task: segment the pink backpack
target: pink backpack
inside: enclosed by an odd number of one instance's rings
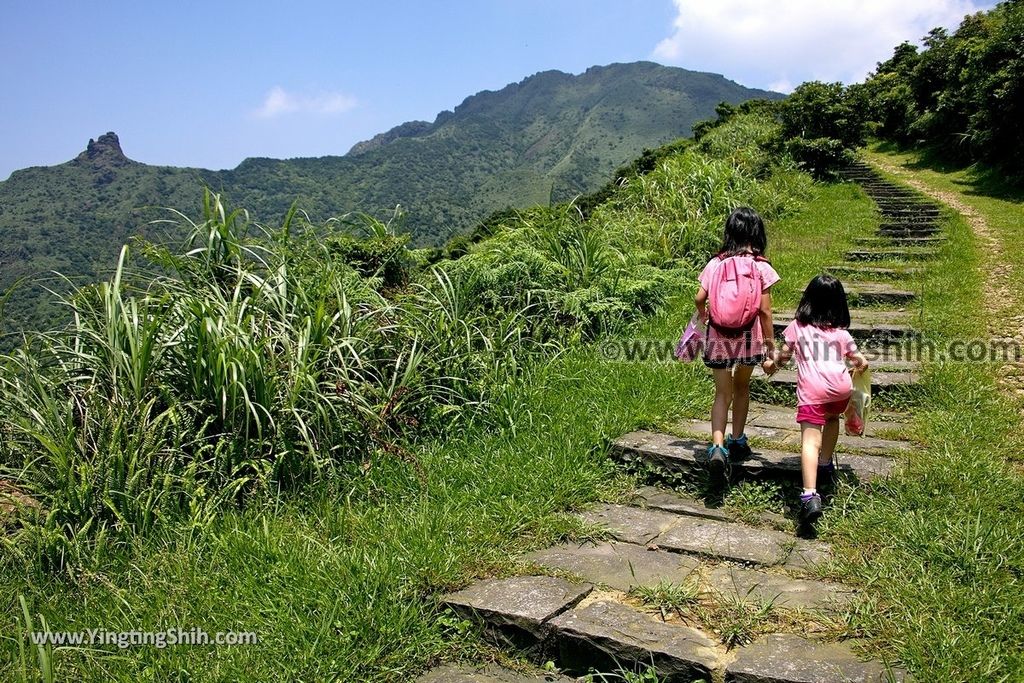
[[[751,328],[759,313],[762,293],[762,278],[756,262],[763,259],[759,256],[745,255],[730,256],[720,255],[721,263],[713,274],[708,292],[709,300],[709,325],[726,334],[738,334]]]

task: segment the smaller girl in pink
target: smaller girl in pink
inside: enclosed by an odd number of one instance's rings
[[[839,434],[839,417],[845,412],[852,394],[852,378],[845,361],[850,360],[856,373],[869,367],[865,357],[861,354],[848,330],[851,320],[846,294],[841,281],[829,275],[820,275],[811,280],[803,294],[794,319],[783,332],[784,342],[773,360],[766,362],[765,370],[769,375],[795,355],[797,366],[797,422],[801,425],[803,493],[801,497],[800,520],[807,525],[812,524],[822,515],[822,502],[817,490],[818,479],[830,476],[834,471],[833,455]]]

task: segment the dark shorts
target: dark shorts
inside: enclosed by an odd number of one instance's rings
[[[706,366],[713,369],[728,369],[738,365],[753,367],[761,364],[764,359],[763,349],[764,345],[759,335],[755,336],[752,330],[743,333],[735,337],[725,336],[709,326],[708,332],[705,340],[705,349],[703,359]]]
[[[751,367],[755,367],[761,365],[764,360],[763,354],[758,354],[753,356],[745,357],[718,359],[711,359],[704,357],[703,361],[708,368],[715,369],[729,369],[739,365]]]

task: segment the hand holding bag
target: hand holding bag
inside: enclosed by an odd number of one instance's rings
[[[850,401],[845,414],[845,431],[847,435],[864,436],[871,399],[871,370],[866,368],[862,371],[853,374],[853,389]]]

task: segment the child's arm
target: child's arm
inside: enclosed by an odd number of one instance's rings
[[[866,358],[858,349],[852,337],[847,335],[846,340],[846,358],[852,362],[854,374],[859,374],[868,368],[868,362]]]
[[[762,365],[762,368],[769,377],[779,369],[790,361],[793,355],[793,349],[788,343],[784,342],[771,354],[767,355],[766,359]]]
[[[869,368],[869,364],[865,356],[859,352],[848,353],[847,357],[852,361],[854,373],[858,374]]]
[[[774,330],[772,313],[771,294],[769,289],[762,292],[759,314],[758,312],[764,344],[766,357],[770,357],[774,352]]]
[[[701,322],[706,324],[708,319],[707,307],[708,293],[703,286],[699,286],[695,299],[695,303],[696,309],[700,315]]]

